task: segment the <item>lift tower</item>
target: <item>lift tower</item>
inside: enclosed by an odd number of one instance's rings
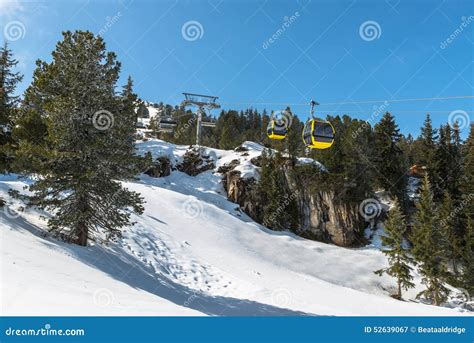
[[[210,127],[214,127],[216,123],[208,122],[203,122],[202,117],[206,109],[211,110],[220,108],[220,105],[216,102],[219,97],[190,93],[183,93],[185,100],[180,104],[184,107],[189,106],[193,106],[198,108],[196,114],[197,118],[196,133],[196,144],[199,149],[202,127],[203,126]]]

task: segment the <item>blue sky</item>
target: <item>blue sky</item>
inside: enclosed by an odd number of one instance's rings
[[[18,91],[23,91],[30,81],[36,59],[50,60],[50,54],[63,31],[80,29],[102,34],[109,50],[115,51],[122,64],[122,83],[129,74],[134,79],[137,93],[145,100],[178,104],[182,99],[182,91],[219,95],[223,108],[241,109],[250,106],[278,110],[288,104],[301,119],[307,118],[309,100],[313,98],[321,103],[320,114],[348,114],[355,117],[376,122],[384,110],[392,112],[404,133],[418,134],[426,113],[431,112],[435,126],[447,122],[451,112],[465,122],[473,117],[474,99],[398,103],[355,104],[351,101],[473,95],[474,77],[474,9],[471,1],[386,0],[344,1],[315,0],[283,1],[239,1],[203,0],[153,1],[131,0],[73,1],[20,1],[0,0],[0,26],[4,38],[10,40],[25,78]],[[464,124],[464,138],[469,128]]]

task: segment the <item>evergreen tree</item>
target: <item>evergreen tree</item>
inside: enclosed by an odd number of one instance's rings
[[[228,150],[233,149],[242,143],[239,132],[243,132],[239,130],[240,126],[239,123],[241,120],[237,111],[228,111],[223,113],[219,119],[218,124],[220,128],[219,148]]]
[[[402,289],[414,288],[413,278],[411,275],[411,269],[410,265],[414,262],[406,246],[405,238],[404,238],[407,231],[407,224],[405,218],[400,209],[398,202],[397,200],[389,213],[388,219],[385,223],[384,228],[385,234],[382,238],[382,243],[387,248],[382,251],[388,257],[389,267],[374,272],[380,276],[385,273],[397,279],[397,294],[394,296],[398,299],[402,299]]]
[[[468,291],[471,296],[474,296],[474,222],[469,214],[467,218],[467,223],[465,239],[465,244],[463,256],[463,262],[462,283],[463,287]]]
[[[142,201],[138,194],[123,188],[119,180],[130,179],[137,173],[139,161],[135,155],[133,143],[135,96],[131,88],[131,79],[118,97],[115,93],[116,84],[119,77],[120,65],[114,53],[106,51],[103,39],[89,32],[78,31],[63,33],[63,40],[57,44],[51,63],[39,62],[30,91],[41,96],[42,110],[46,119],[48,133],[47,144],[44,148],[44,158],[40,163],[38,172],[42,177],[30,188],[34,193],[32,203],[42,208],[53,210],[53,216],[49,221],[50,229],[62,234],[75,243],[85,246],[89,239],[102,240],[104,232],[106,240],[120,236],[122,228],[130,224],[130,208],[137,213],[143,212]]]
[[[456,218],[458,217],[455,213],[455,208],[449,192],[445,191],[442,202],[440,206],[440,223],[441,232],[444,238],[446,257],[453,269],[454,275],[458,276],[458,269],[457,265],[462,254],[462,242],[458,230]]]
[[[11,164],[14,158],[14,141],[11,134],[13,125],[13,121],[19,102],[19,97],[15,95],[15,90],[19,82],[21,82],[23,77],[19,72],[15,72],[14,69],[19,62],[13,58],[13,54],[6,41],[0,49],[0,173],[6,172],[11,170]]]
[[[406,162],[408,166],[412,166],[418,163],[417,160],[417,154],[415,140],[414,140],[412,135],[408,134],[406,138],[404,137],[403,136],[399,144],[402,150],[406,160]]]
[[[457,208],[465,206],[462,203],[462,186],[464,175],[463,165],[464,163],[462,152],[463,148],[461,136],[461,130],[457,121],[452,125],[452,133],[451,137],[452,141],[451,148],[451,157],[452,161],[451,170],[451,182],[447,185],[447,189],[453,201],[453,207]],[[457,240],[462,242],[462,237],[464,233],[464,229],[466,226],[466,218],[461,215],[454,216],[454,225],[456,228]]]
[[[439,130],[439,140],[435,154],[435,181],[433,185],[433,189],[435,200],[437,201],[441,200],[445,191],[448,191],[450,183],[453,182],[453,169],[455,161],[452,155],[451,127],[448,125],[442,125]]]
[[[260,178],[254,196],[259,204],[262,204],[261,220],[264,225],[275,230],[282,230],[286,229],[297,230],[299,223],[299,212],[296,200],[292,198],[287,189],[284,179],[284,173],[277,167],[283,163],[283,159],[279,153],[274,153],[266,149],[262,153],[261,160]]]
[[[47,118],[45,107],[45,99],[41,94],[37,93],[37,85],[42,82],[40,75],[42,72],[40,63],[34,73],[32,83],[27,89],[25,93],[23,102],[18,112],[12,134],[12,138],[17,144],[15,160],[12,169],[17,172],[22,173],[37,173],[40,167],[41,162],[46,159],[47,146],[49,145],[47,138],[48,137]]]
[[[296,116],[292,113],[290,108],[288,106],[286,111],[288,117],[291,122],[291,127],[288,128],[288,132],[287,137],[284,141],[285,147],[292,162],[295,163],[298,156],[302,154],[303,148],[303,142],[301,137],[301,133],[303,129],[303,125]]]
[[[149,118],[149,111],[145,104],[143,102],[139,104],[137,112],[137,118]]]
[[[399,145],[398,145],[402,137],[398,126],[395,122],[394,116],[387,112],[375,127],[375,145],[377,153],[377,157],[375,163],[378,172],[376,176],[380,185],[386,190],[397,196],[401,205],[405,207],[406,186],[407,180],[406,173],[407,167],[403,152]]]
[[[463,156],[464,163],[463,166],[463,178],[461,188],[464,198],[463,200],[467,202],[467,206],[465,208],[465,212],[471,216],[471,218],[474,217],[474,201],[468,199],[474,195],[474,123],[471,123],[469,135],[464,147]]]
[[[448,298],[449,290],[444,286],[444,282],[447,275],[445,260],[446,260],[444,247],[446,246],[445,239],[439,225],[436,206],[428,177],[425,177],[421,188],[420,198],[417,204],[417,211],[415,215],[412,234],[411,238],[413,246],[412,251],[420,273],[422,276],[422,282],[428,288],[419,293],[418,297],[422,296],[433,301],[435,305],[439,305]]]
[[[263,206],[262,217],[261,219],[264,225],[273,229],[279,229],[280,224],[277,217],[276,212],[280,206],[279,201],[283,195],[275,177],[274,158],[272,151],[268,149],[266,149],[262,152],[261,159],[260,178],[258,184],[258,189],[257,194],[261,196],[261,201],[259,201]]]
[[[420,154],[417,163],[427,167],[431,173],[434,169],[434,157],[436,145],[436,140],[438,139],[437,130],[433,128],[431,119],[429,114],[427,114],[424,125],[421,129],[420,142],[421,140]]]

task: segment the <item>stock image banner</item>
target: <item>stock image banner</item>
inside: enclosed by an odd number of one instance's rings
[[[156,0],[0,0],[0,341],[13,342],[474,342],[474,8],[471,0]]]

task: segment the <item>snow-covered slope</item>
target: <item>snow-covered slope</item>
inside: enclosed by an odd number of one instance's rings
[[[125,186],[142,194],[146,201],[144,215],[131,217],[137,224],[125,231],[122,240],[104,247],[95,245],[84,248],[60,242],[44,236],[45,224],[34,209],[17,212],[0,213],[2,300],[2,314],[85,315],[190,315],[198,314],[229,315],[463,315],[458,310],[425,305],[411,301],[401,302],[388,296],[396,284],[391,278],[377,276],[372,272],[386,265],[386,257],[375,248],[349,249],[307,240],[289,233],[271,231],[254,222],[238,209],[237,205],[227,201],[221,183],[221,176],[214,171],[209,171],[194,177],[175,171],[169,177],[161,178],[142,177],[136,182],[127,182]],[[238,152],[207,149],[207,154],[216,161],[217,167],[238,158],[244,171],[254,175],[257,171],[248,162],[262,151],[256,143],[246,142],[247,152]],[[137,143],[140,154],[150,150],[154,156],[167,155],[174,161],[180,161],[187,148],[183,146],[176,146],[158,140]],[[26,183],[13,177],[0,179],[0,196],[6,197],[7,188],[20,189]],[[417,277],[417,288],[408,292],[407,297],[413,299],[420,287]],[[7,206],[15,212],[20,204],[13,202]]]
[[[148,127],[149,124],[150,126],[150,121],[154,118],[160,115],[160,109],[152,105],[151,103],[145,102],[145,105],[148,111],[148,118],[138,118],[138,123],[142,125],[144,126],[142,127]]]

